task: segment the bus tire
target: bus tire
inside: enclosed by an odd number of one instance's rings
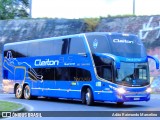
[[[122,106],[124,103],[125,102],[117,102],[117,106]]]
[[[91,89],[89,88],[87,88],[85,92],[82,93],[82,103],[83,103],[89,106],[93,105],[93,101],[94,103],[93,98],[93,94]]]
[[[23,87],[22,89],[21,85],[17,85],[16,88],[15,93],[15,97],[19,99],[22,99],[23,97]]]
[[[86,91],[83,91],[81,95],[82,103],[82,104],[86,104],[86,100],[85,97]]]
[[[29,85],[26,85],[24,88],[24,98],[28,100],[31,99],[31,91]]]

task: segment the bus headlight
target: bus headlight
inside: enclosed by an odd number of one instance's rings
[[[127,91],[123,88],[117,88],[117,92],[121,94],[123,94]]]
[[[147,94],[148,93],[151,93],[152,89],[150,87],[146,89]]]

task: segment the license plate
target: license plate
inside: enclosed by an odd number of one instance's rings
[[[140,98],[134,98],[134,100],[140,100]]]

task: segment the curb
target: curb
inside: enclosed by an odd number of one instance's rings
[[[17,112],[21,111],[22,112],[26,110],[26,107],[25,109],[24,105],[20,104],[23,106],[20,108],[15,110],[10,111],[13,112]],[[18,102],[18,104],[19,104],[19,103]]]

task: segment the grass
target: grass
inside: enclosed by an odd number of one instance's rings
[[[20,104],[11,102],[1,101],[0,102],[0,111],[15,111],[21,108],[23,106]]]

